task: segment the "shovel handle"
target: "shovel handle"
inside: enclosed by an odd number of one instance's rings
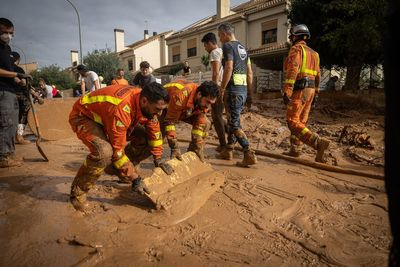
[[[26,85],[28,92],[29,98],[28,96],[30,103],[32,112],[34,119],[37,135],[36,145],[40,154],[41,154],[45,161],[48,162],[49,160],[40,145],[41,137],[39,123],[36,112],[35,110],[31,92],[30,91],[31,88],[29,79],[27,79]]]

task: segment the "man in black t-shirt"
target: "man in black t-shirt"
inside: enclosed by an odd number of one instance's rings
[[[256,156],[250,145],[246,135],[242,129],[240,122],[240,115],[248,98],[251,99],[252,85],[252,73],[251,64],[244,46],[235,38],[233,26],[229,23],[224,23],[219,25],[217,29],[219,38],[222,44],[223,55],[222,64],[224,68],[222,77],[221,88],[221,93],[224,97],[225,106],[228,122],[228,143],[217,156],[217,158],[228,160],[233,159],[233,149],[236,142],[240,144],[243,149],[244,155],[243,160],[237,163],[238,166],[245,167],[256,164],[257,160]]]
[[[130,84],[134,86],[138,86],[142,88],[144,88],[144,86],[152,82],[156,82],[156,80],[154,76],[150,73],[150,64],[146,61],[144,61],[140,63],[140,72],[136,74],[131,83]]]
[[[22,160],[15,158],[15,145],[14,141],[18,120],[18,104],[16,96],[16,83],[20,83],[20,79],[27,78],[31,78],[31,76],[21,73],[14,72],[10,46],[8,45],[14,34],[14,27],[12,22],[5,18],[0,18],[0,168],[18,166],[22,165]]]
[[[191,74],[191,69],[189,65],[188,61],[185,61],[184,63],[183,72],[183,76],[187,76]]]

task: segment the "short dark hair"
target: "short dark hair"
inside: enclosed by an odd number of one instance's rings
[[[11,54],[13,58],[13,60],[14,62],[20,59],[20,54],[18,52],[14,51],[12,51]]]
[[[141,92],[141,96],[145,96],[150,102],[154,103],[160,100],[164,100],[167,104],[169,101],[169,96],[167,90],[160,84],[156,82],[152,82],[146,85],[145,85]]]
[[[81,64],[77,66],[77,70],[80,71],[82,71],[87,72],[88,70],[88,69],[85,65]]]
[[[123,68],[119,68],[118,70],[117,68],[117,73],[120,71],[124,71],[124,69]]]
[[[214,81],[204,81],[198,88],[198,92],[200,92],[201,96],[204,97],[218,97],[219,95],[219,89],[217,85]]]
[[[0,25],[2,25],[7,28],[11,28],[14,27],[13,23],[9,20],[5,18],[0,18]]]
[[[214,33],[210,32],[206,34],[205,34],[201,40],[201,42],[206,43],[210,42],[214,44],[218,44],[217,43],[216,35]]]
[[[217,28],[218,31],[220,32],[224,32],[228,34],[234,34],[234,27],[231,23],[227,22],[220,24]]]
[[[146,61],[142,61],[140,64],[140,68],[149,68],[150,66],[150,64]]]

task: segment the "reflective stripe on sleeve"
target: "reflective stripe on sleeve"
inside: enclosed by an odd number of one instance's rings
[[[125,155],[123,156],[119,159],[113,163],[116,168],[119,169],[126,163],[129,161],[129,158]]]
[[[106,102],[116,105],[117,105],[122,102],[122,99],[117,98],[110,96],[104,95],[100,95],[92,96],[89,94],[83,97],[81,101],[81,104],[88,104]]]

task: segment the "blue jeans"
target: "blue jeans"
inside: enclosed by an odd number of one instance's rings
[[[226,88],[225,97],[224,95],[225,106],[227,114],[228,124],[228,146],[232,147],[237,142],[245,149],[249,148],[249,143],[246,136],[242,130],[240,119],[240,115],[242,111],[246,101],[247,97],[247,87],[242,85],[238,86],[231,85]]]
[[[18,115],[19,111],[17,98],[15,93],[4,90],[0,88],[0,160],[14,153],[15,149],[15,144],[14,140],[16,133],[18,121]]]

